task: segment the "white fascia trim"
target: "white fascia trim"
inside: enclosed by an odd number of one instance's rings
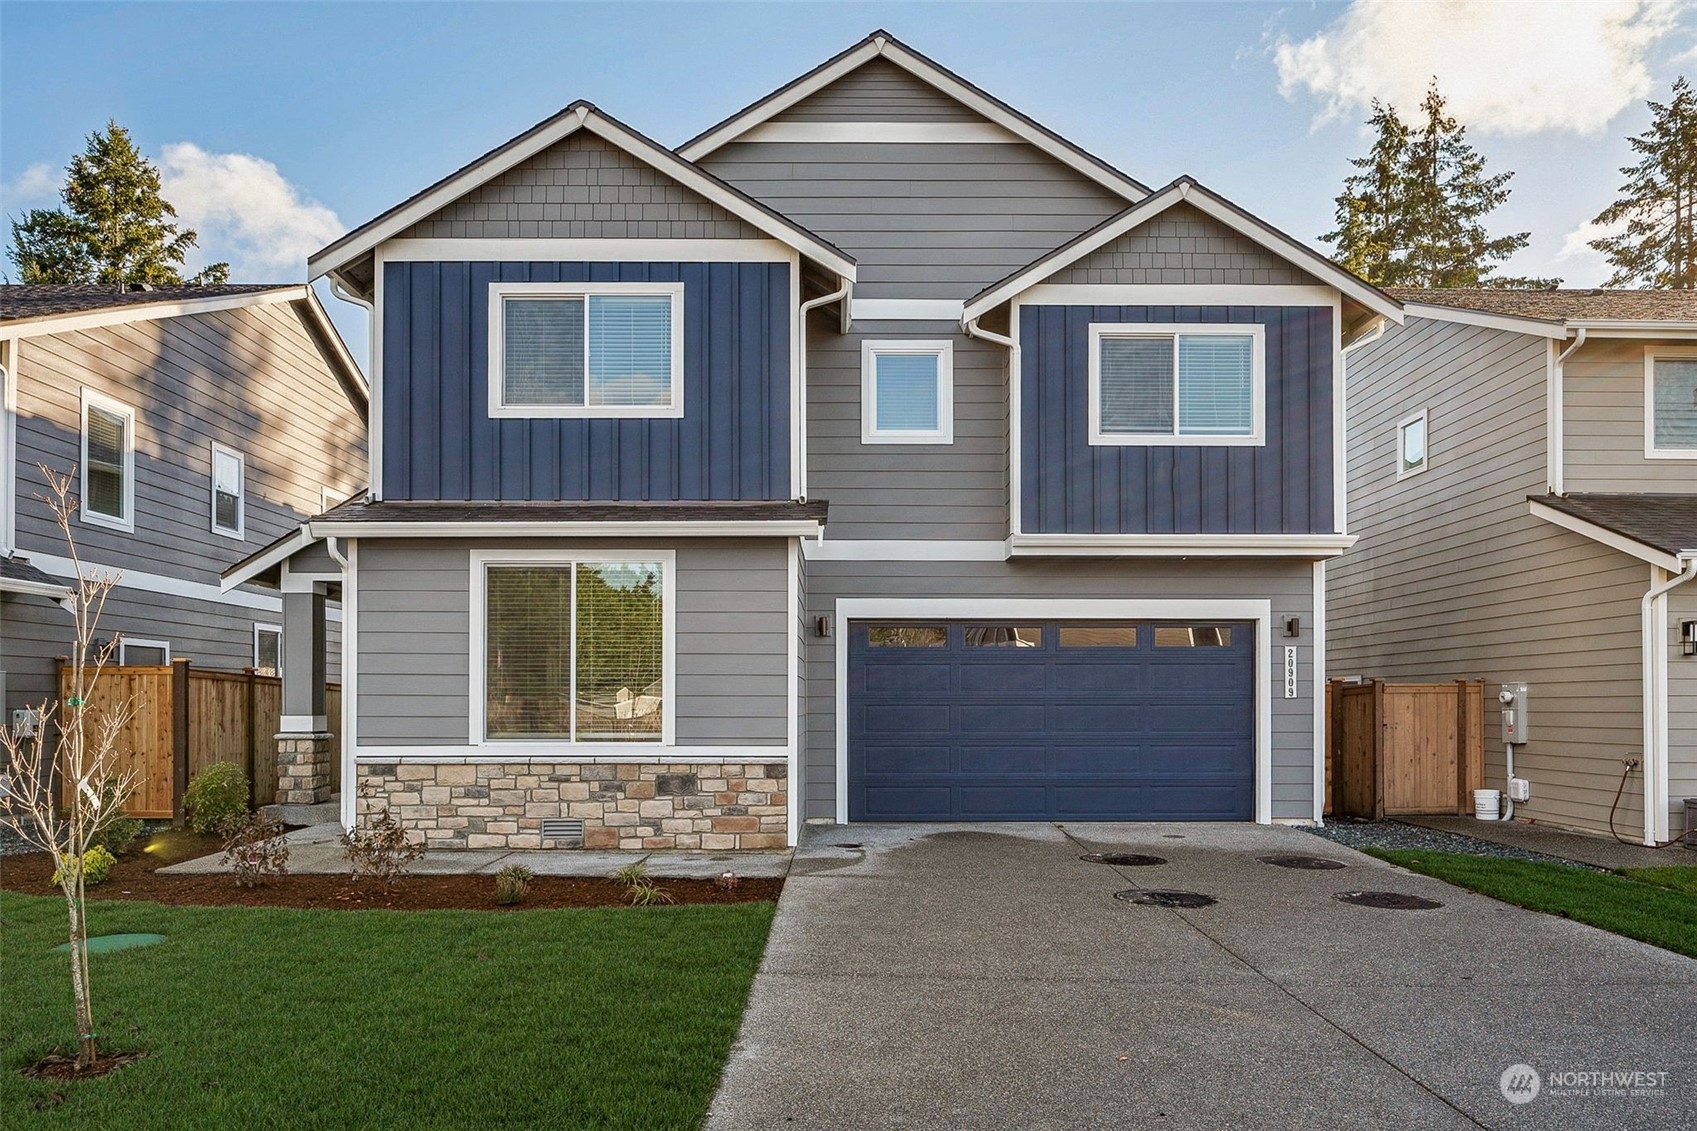
[[[802,542],[805,559],[819,561],[938,561],[942,562],[1003,561],[1009,557],[1008,543],[1004,540],[822,540]]]
[[[1529,513],[1533,516],[1579,534],[1594,541],[1671,572],[1678,572],[1681,568],[1679,556],[1661,551],[1549,506],[1536,500],[1529,500]]]
[[[1356,542],[1356,535],[1338,534],[1040,534],[1016,533],[1009,538],[1010,556],[1245,557],[1329,558],[1340,555]]]
[[[1323,824],[1326,795],[1326,758],[1327,754],[1326,727],[1327,640],[1326,627],[1327,567],[1324,559],[1314,561],[1312,624],[1311,693],[1313,701],[1313,819],[1316,824]]]
[[[861,440],[862,445],[952,445],[954,435],[953,341],[949,339],[866,339],[862,341]],[[886,430],[877,428],[877,358],[883,355],[933,356],[937,358],[936,402],[937,428],[929,430]]]
[[[221,575],[220,590],[226,592],[281,563],[294,554],[318,540],[310,534],[307,523],[303,523],[286,540],[280,541],[268,550],[244,564],[233,567]]]
[[[1022,143],[1023,139],[1001,126],[988,122],[814,121],[765,122],[748,130],[738,140],[747,143],[916,144]]]
[[[739,193],[732,191],[679,156],[622,128],[588,106],[578,106],[574,111],[562,114],[524,140],[471,165],[384,218],[366,225],[351,242],[331,246],[308,258],[309,279],[335,271],[366,254],[395,235],[512,168],[582,129],[611,143],[741,219],[841,276],[854,278],[855,265],[840,252],[791,224],[780,221]]]
[[[525,538],[672,537],[819,537],[823,526],[816,520],[784,520],[760,521],[711,521],[545,522],[355,522],[314,521],[307,524],[313,538],[336,537],[425,538],[462,537],[492,538],[505,537]]]
[[[1569,330],[1585,329],[1592,338],[1623,338],[1656,337],[1687,338],[1697,337],[1697,323],[1690,320],[1600,320],[1568,319],[1565,324]]]
[[[958,300],[914,299],[874,299],[856,298],[851,301],[851,318],[855,320],[876,321],[934,321],[956,323],[960,321],[964,303]]]
[[[1039,283],[1022,292],[1021,299],[1023,305],[1288,306],[1314,306],[1331,307],[1338,302],[1338,291],[1331,287],[1312,285],[1216,285],[1194,284],[1063,284]]]
[[[851,621],[870,619],[984,619],[989,618],[1052,619],[1247,620],[1256,623],[1256,689],[1255,822],[1271,824],[1272,708],[1272,666],[1271,601],[1260,599],[1040,599],[958,598],[838,598],[835,603],[836,807],[838,824],[848,824],[848,645]]]
[[[862,43],[833,63],[798,81],[679,149],[679,156],[694,163],[731,141],[745,137],[748,132],[877,57],[882,57],[949,96],[1011,134],[1130,201],[1140,201],[1148,195],[1148,189],[1088,159],[1046,131],[1019,117],[968,85],[881,36]]]
[[[779,240],[761,239],[567,238],[413,238],[390,240],[383,245],[384,262],[500,262],[509,261],[584,262],[789,262],[795,251]]]
[[[444,745],[372,746],[349,747],[348,763],[480,764],[540,762],[605,764],[610,763],[689,763],[724,764],[783,761],[793,758],[793,749],[782,745],[740,746],[718,745],[677,745],[660,748],[629,743],[576,744],[533,743],[512,752],[492,753],[489,747],[451,744]],[[343,790],[345,799],[353,791]]]
[[[1341,294],[1335,294],[1331,310],[1332,340],[1331,360],[1332,370],[1332,440],[1331,465],[1333,484],[1333,526],[1340,535],[1348,532],[1347,415],[1347,387],[1345,348],[1343,341],[1343,303]],[[1386,321],[1382,316],[1372,319],[1373,335],[1382,334]]]
[[[132,303],[103,310],[28,318],[6,323],[2,329],[8,338],[24,338],[84,330],[99,327],[302,300],[312,294],[309,286],[290,285],[275,289],[245,294]]]
[[[1559,340],[1568,336],[1568,327],[1562,322],[1499,314],[1414,302],[1403,305],[1407,316],[1535,335]]]
[[[71,586],[0,577],[0,592],[8,592],[23,595],[44,597],[61,602],[71,595]]]
[[[85,560],[82,564],[83,575],[88,577],[117,576],[119,589],[125,588],[279,614],[283,605],[279,598],[259,594],[230,590],[217,585],[164,576],[120,567],[103,565]],[[77,578],[76,563],[65,557],[30,552],[28,556],[30,562],[48,573],[69,578]]]
[[[1279,232],[1219,202],[1209,190],[1183,180],[1127,209],[1120,217],[1062,251],[1041,260],[967,303],[962,316],[967,320],[981,316],[1090,253],[1110,243],[1180,203],[1186,203],[1319,279],[1368,309],[1400,325],[1404,319],[1404,307],[1335,264]]]
[[[1697,448],[1664,448],[1656,446],[1655,439],[1654,369],[1657,358],[1684,359],[1697,358],[1697,347],[1663,347],[1647,346],[1644,351],[1644,381],[1643,390],[1644,412],[1644,455],[1646,459],[1657,460],[1697,461]]]
[[[1265,326],[1259,323],[1091,323],[1088,328],[1087,382],[1087,438],[1089,446],[1174,447],[1212,447],[1265,446],[1265,408],[1267,392]],[[1179,406],[1182,402],[1180,350],[1178,340],[1182,336],[1248,337],[1252,338],[1251,429],[1247,434],[1216,435],[1179,432]],[[1172,338],[1174,433],[1108,433],[1101,428],[1100,363],[1103,338],[1163,337]]]

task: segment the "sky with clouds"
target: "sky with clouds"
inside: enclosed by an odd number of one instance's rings
[[[1333,198],[1367,140],[1360,124],[1375,97],[1411,111],[1434,75],[1493,171],[1514,170],[1513,198],[1491,218],[1494,232],[1531,230],[1532,243],[1506,270],[1595,286],[1607,272],[1586,244],[1589,220],[1613,199],[1628,145],[1677,74],[1697,75],[1697,0],[1351,0],[1334,3],[517,3],[41,3],[7,0],[0,15],[0,210],[14,219],[30,207],[53,206],[65,163],[109,117],[120,121],[161,168],[166,196],[201,237],[201,261],[229,260],[235,281],[298,281],[308,253],[581,96],[664,143],[677,144],[881,27],[1152,186],[1187,172],[1284,230],[1313,242],[1332,226]],[[364,356],[364,314],[332,299],[328,304],[359,355]]]

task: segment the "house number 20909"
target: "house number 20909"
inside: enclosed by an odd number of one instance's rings
[[[1293,699],[1297,697],[1297,646],[1285,646],[1284,651],[1284,698]]]

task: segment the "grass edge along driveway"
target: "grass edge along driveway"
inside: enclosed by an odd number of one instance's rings
[[[1602,873],[1563,864],[1419,850],[1368,849],[1369,854],[1400,866],[1521,907],[1562,916],[1697,959],[1697,899],[1687,891],[1614,873]]]
[[[137,902],[90,903],[91,934],[153,931],[169,937],[164,945],[91,957],[94,1004],[104,1050],[149,1053],[101,1080],[66,1083],[27,1080],[18,1071],[54,1048],[73,1048],[67,959],[50,949],[64,939],[64,900],[0,893],[0,1125],[15,1129],[74,1127],[457,1127],[694,1128],[702,1121],[737,1030],[772,918],[773,904],[528,911],[519,913],[342,911],[179,907]]]

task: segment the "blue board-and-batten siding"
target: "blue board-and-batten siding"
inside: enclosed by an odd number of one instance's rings
[[[396,262],[383,265],[383,495],[387,499],[631,501],[790,498],[790,347],[789,266],[783,263]],[[488,287],[493,282],[683,282],[683,417],[662,419],[492,419],[488,413]]]
[[[1021,308],[1021,526],[1027,533],[1321,533],[1334,531],[1333,478],[1333,334],[1329,307],[1154,307],[1027,306]],[[1088,440],[1089,325],[1119,323],[1259,323],[1266,329],[1266,443],[1260,446],[1091,446]]]

